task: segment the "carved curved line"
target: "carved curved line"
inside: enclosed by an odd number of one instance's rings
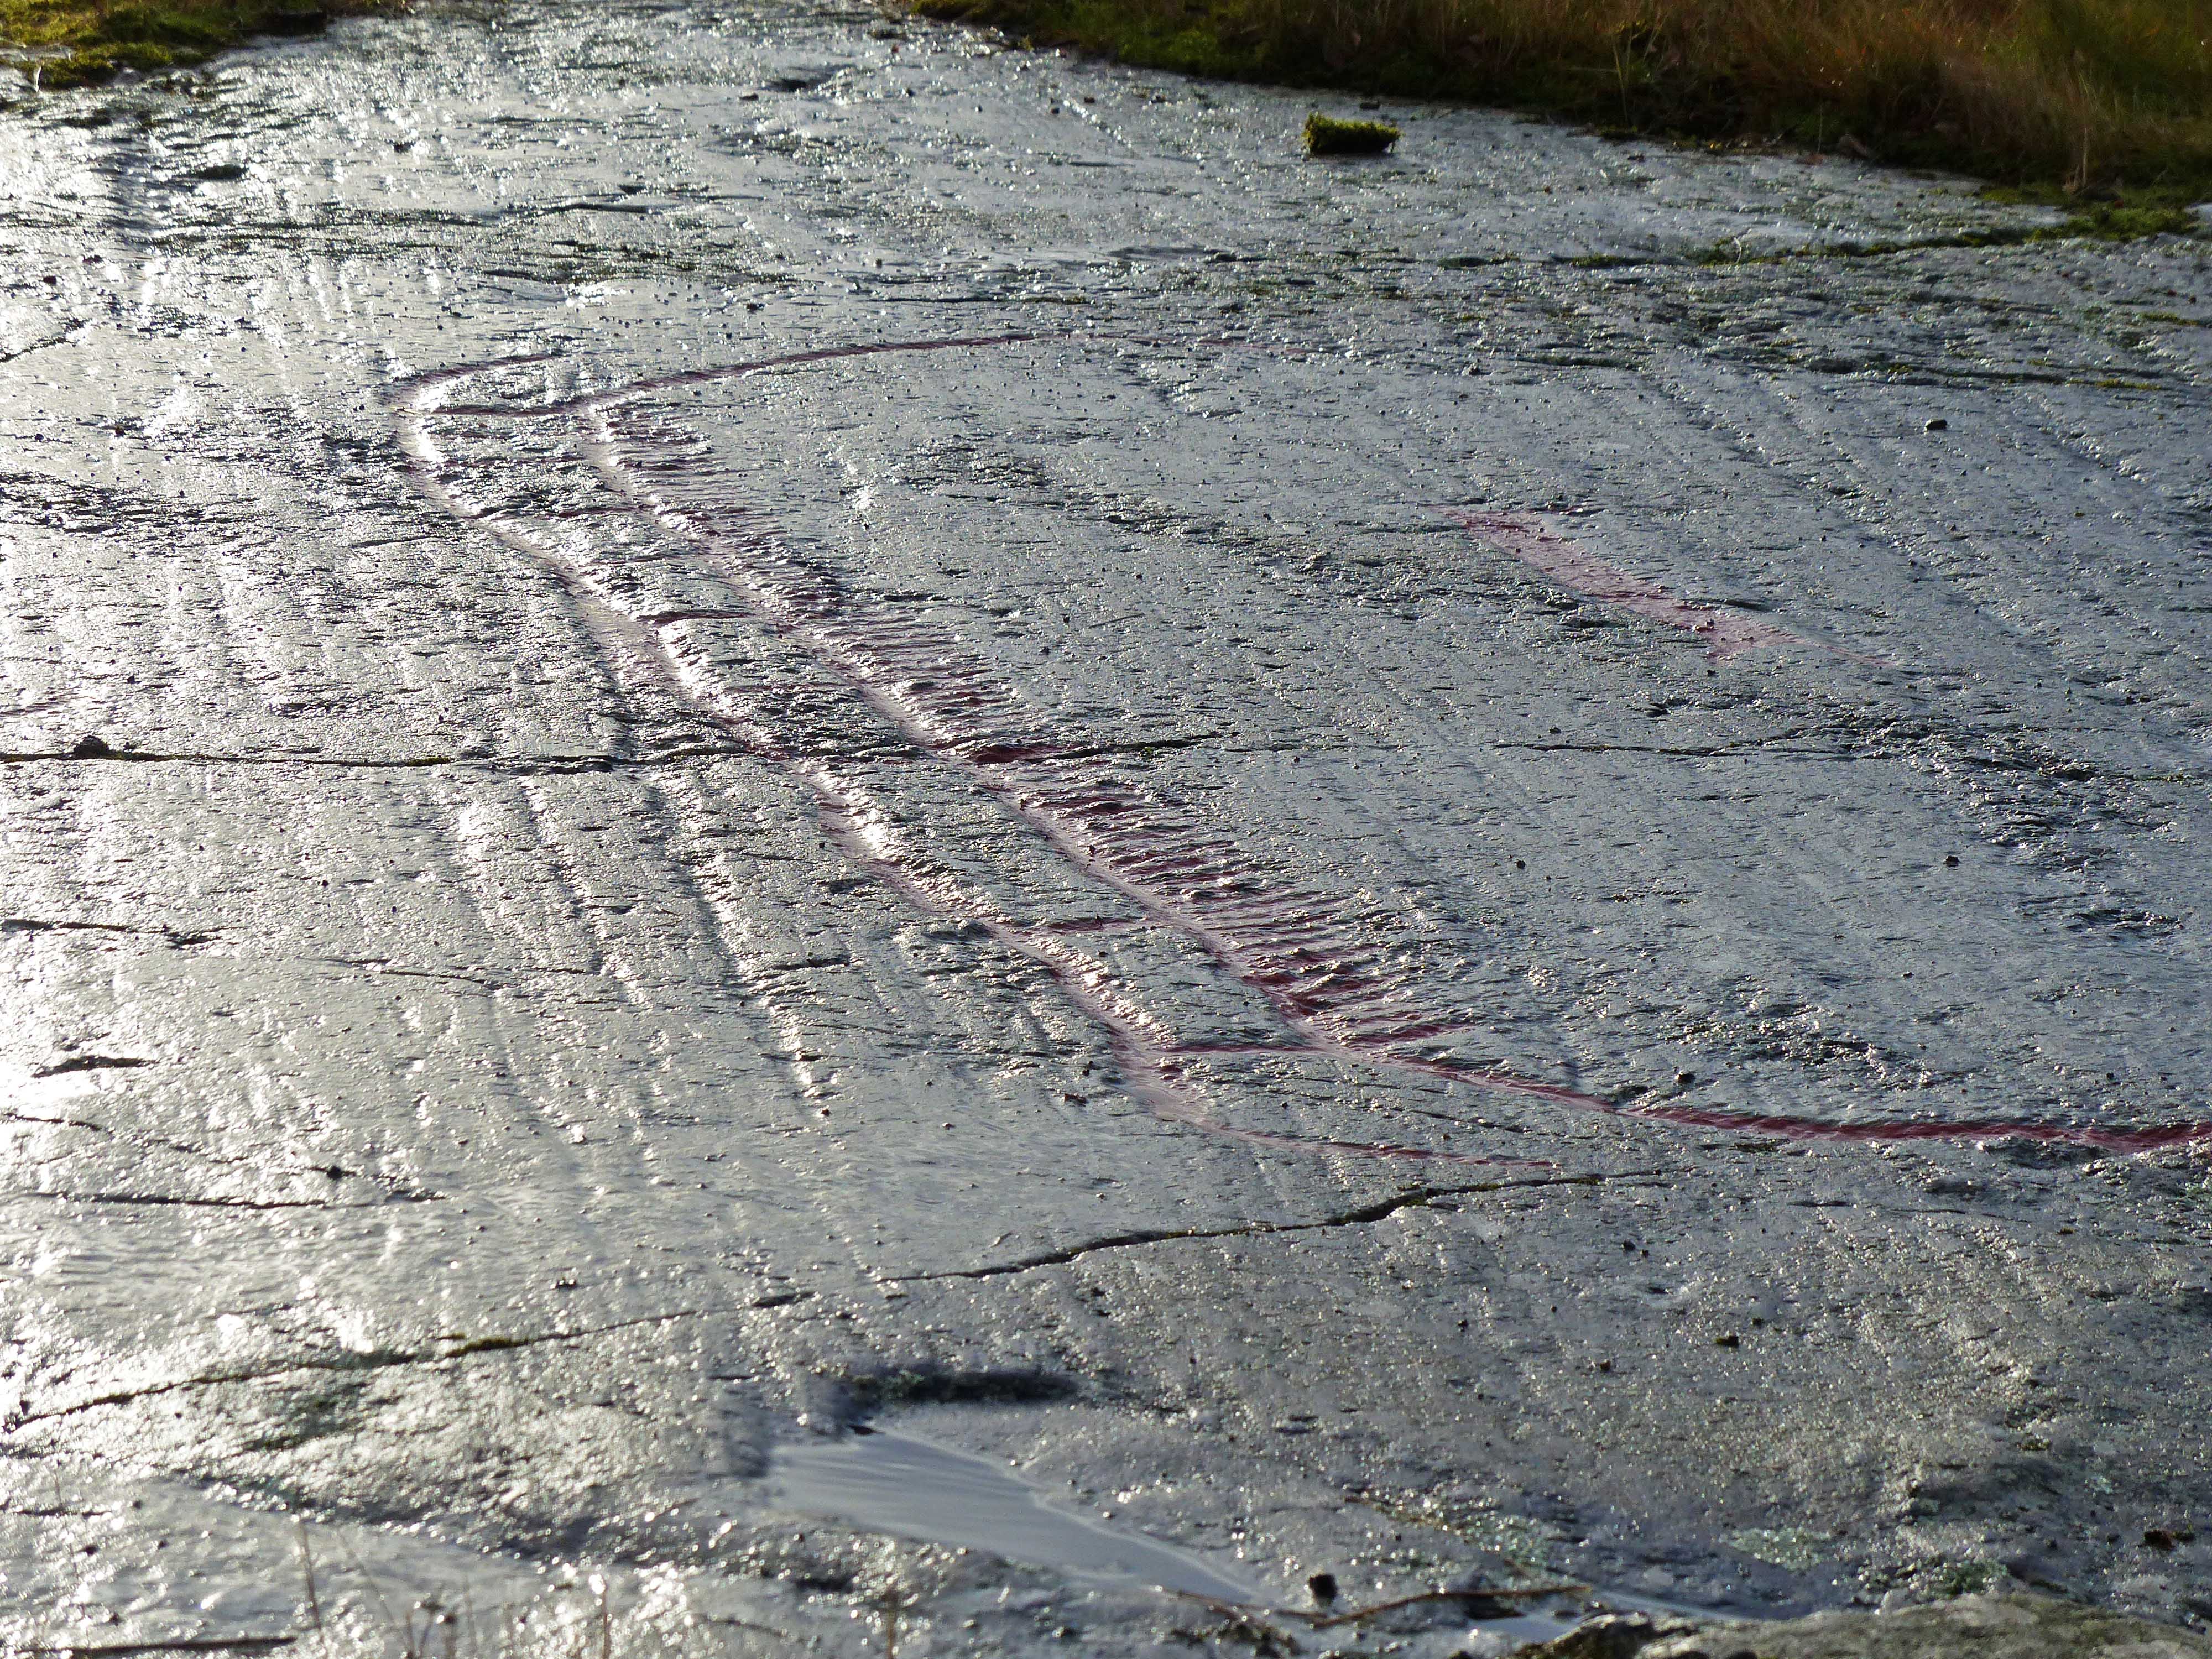
[[[811,589],[775,592],[804,566],[761,535],[725,536],[658,496],[623,464],[606,411],[670,389],[750,377],[770,370],[882,355],[978,349],[1032,343],[1091,343],[1085,336],[1034,332],[860,343],[655,376],[538,405],[428,404],[428,393],[473,373],[550,360],[547,354],[447,370],[401,383],[414,392],[396,418],[424,490],[457,516],[489,523],[516,548],[562,577],[581,602],[647,632],[688,702],[810,786],[848,855],[932,913],[981,925],[1000,944],[1045,968],[1071,1001],[1108,1031],[1138,1096],[1157,1116],[1260,1146],[1471,1164],[1527,1163],[1412,1147],[1291,1137],[1232,1127],[1207,1118],[1182,1080],[1178,1053],[1147,1034],[1152,1023],[1134,1004],[1097,989],[1095,966],[1048,929],[1018,927],[971,895],[947,893],[854,834],[864,805],[823,767],[784,752],[772,735],[733,720],[689,688],[660,630],[581,592],[580,574],[530,539],[461,506],[434,476],[439,460],[420,424],[425,416],[524,420],[576,414],[597,422],[586,451],[607,482],[681,539],[736,567],[756,617],[798,641],[915,746],[962,769],[1085,875],[1122,895],[1153,921],[1193,939],[1234,977],[1262,997],[1304,1042],[1263,1052],[1370,1065],[1628,1119],[1801,1139],[1867,1142],[2010,1138],[2134,1152],[2212,1140],[2212,1122],[2113,1130],[1980,1119],[1961,1123],[1890,1119],[1842,1126],[1783,1114],[1613,1102],[1569,1087],[1393,1051],[1451,1028],[1452,1022],[1422,1018],[1378,1040],[1345,1028],[1347,1006],[1380,1006],[1401,988],[1372,988],[1354,967],[1344,984],[1314,993],[1309,967],[1340,967],[1297,941],[1301,930],[1327,930],[1326,918],[1304,913],[1317,895],[1229,893],[1209,918],[1194,912],[1202,887],[1165,888],[1154,866],[1102,852],[1100,822],[1152,805],[1107,771],[1073,781],[1037,777],[1033,769],[1080,761],[1048,745],[1010,745],[989,734],[947,729],[948,713],[1013,708],[1017,699],[977,665],[960,697],[932,701],[917,694],[933,689],[890,673],[900,654],[927,652],[941,662],[952,643],[901,632],[896,615],[859,619],[826,572]],[[1597,596],[1704,634],[1704,611],[1602,565],[1552,533],[1497,514],[1461,520],[1475,534],[1542,538],[1544,559],[1605,577]],[[1711,646],[1721,655],[1802,637],[1769,624],[1727,617],[1731,626]],[[1136,840],[1172,837],[1189,872],[1215,847],[1188,824],[1129,824]],[[768,550],[780,570],[745,562]],[[1255,919],[1276,931],[1255,936],[1247,929]],[[1264,883],[1229,866],[1222,874]],[[1283,948],[1263,957],[1269,939]]]

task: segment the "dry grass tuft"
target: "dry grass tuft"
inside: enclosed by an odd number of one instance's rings
[[[2212,0],[915,0],[922,13],[997,26],[1024,37],[1185,73],[1509,105],[1608,127],[1713,140],[1778,140],[1906,163],[1959,167],[2006,184],[2147,200],[2193,199],[2212,191]]]

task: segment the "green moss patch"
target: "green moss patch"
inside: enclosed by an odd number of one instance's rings
[[[1386,122],[1338,119],[1316,113],[1309,117],[1303,133],[1305,151],[1310,155],[1371,155],[1387,153],[1401,137],[1401,129]]]
[[[383,9],[389,0],[341,0],[335,5],[298,0],[151,0],[137,3],[103,3],[85,0],[0,0],[0,57],[42,88],[56,88],[102,82],[125,69],[149,72],[197,64],[227,48],[257,36],[295,36],[319,33],[335,13]]]

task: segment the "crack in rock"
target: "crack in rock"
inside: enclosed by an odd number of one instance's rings
[[[295,1644],[295,1636],[285,1635],[175,1638],[120,1644],[83,1644],[13,1648],[11,1653],[40,1656],[70,1656],[72,1659],[122,1659],[125,1656],[180,1653],[259,1652],[282,1649]]]
[[[0,918],[0,937],[20,933],[76,932],[104,933],[158,937],[178,947],[212,943],[215,934],[185,931],[164,927],[144,927],[129,924],[23,917]]]
[[[322,1200],[260,1200],[110,1192],[16,1191],[0,1194],[6,1200],[228,1209],[258,1212],[307,1208],[322,1209],[371,1207],[364,1205],[337,1205]]]
[[[81,319],[72,319],[58,332],[46,337],[29,343],[14,350],[0,354],[0,364],[9,363],[40,351],[69,343],[75,333],[84,325]]]
[[[167,752],[113,747],[96,735],[88,735],[65,750],[0,751],[0,763],[11,764],[67,761],[106,761],[146,763],[196,763],[250,765],[308,765],[378,769],[425,768],[452,764],[457,757],[446,755],[383,758],[341,757],[311,755],[248,755],[191,751]]]
[[[41,1079],[66,1074],[109,1069],[131,1069],[153,1066],[158,1063],[149,1058],[91,1054],[82,1054],[32,1072],[33,1078]]]
[[[724,745],[689,748],[656,756],[557,755],[507,757],[442,754],[392,757],[350,757],[315,754],[259,754],[117,749],[96,737],[88,737],[66,750],[0,751],[0,765],[73,762],[260,766],[294,766],[365,770],[419,770],[450,767],[478,769],[525,775],[558,775],[675,765],[690,759],[755,758],[754,750]]]
[[[0,1424],[0,1433],[11,1433],[34,1423],[60,1419],[108,1406],[123,1405],[178,1392],[261,1381],[301,1373],[374,1370],[448,1361],[484,1353],[504,1352],[565,1341],[579,1340],[645,1326],[733,1315],[808,1298],[812,1292],[802,1291],[761,1298],[741,1305],[678,1310],[642,1316],[597,1326],[511,1336],[434,1338],[434,1348],[372,1351],[325,1359],[300,1359],[229,1372],[178,1378],[139,1388],[121,1389],[45,1410],[17,1410]]]
[[[14,1111],[0,1114],[0,1121],[27,1124],[60,1128],[72,1128],[113,1138],[115,1132],[103,1125],[83,1120],[46,1116]]]
[[[1547,753],[1635,754],[1703,759],[1721,758],[1741,755],[1757,755],[1764,757],[1833,761],[1895,758],[1889,756],[1847,752],[1832,750],[1786,749],[1762,744],[1672,746],[1584,742],[1501,742],[1492,745],[1497,749]]]
[[[1104,1251],[1166,1243],[1273,1235],[1375,1224],[1406,1210],[1428,1207],[1440,1199],[1513,1189],[1559,1186],[1589,1186],[1678,1172],[1663,1170],[1511,1179],[1443,1187],[1421,1187],[1333,1216],[1300,1222],[1264,1222],[1210,1229],[1146,1230],[1113,1235],[1012,1261],[969,1268],[895,1276],[883,1282],[896,1283],[990,1279],[1066,1264]]]

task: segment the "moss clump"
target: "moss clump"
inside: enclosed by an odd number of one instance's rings
[[[56,88],[97,83],[125,69],[149,72],[197,64],[224,49],[256,36],[295,36],[319,33],[334,13],[383,9],[392,0],[340,0],[334,4],[312,0],[143,0],[109,4],[104,0],[0,0],[0,61],[11,64],[41,88]]]
[[[1317,113],[1310,114],[1304,128],[1304,148],[1308,155],[1370,155],[1386,153],[1401,137],[1399,128],[1386,122],[1337,119]]]
[[[2086,213],[2073,215],[2059,227],[2036,234],[2036,240],[2085,238],[2110,240],[2129,240],[2156,234],[2194,234],[2203,229],[2203,222],[2186,208],[2112,204],[2099,204]]]

